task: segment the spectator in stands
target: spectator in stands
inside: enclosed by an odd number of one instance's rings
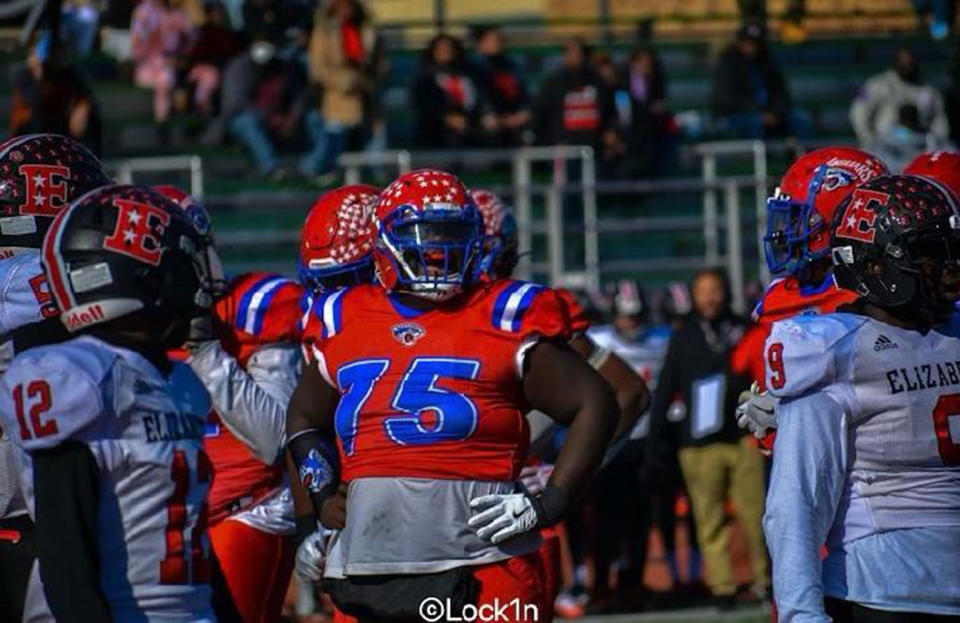
[[[628,156],[627,177],[645,177],[661,173],[672,159],[669,155],[673,141],[673,118],[666,105],[666,76],[661,62],[654,48],[644,45],[631,53],[624,72],[623,85],[629,108],[629,124],[624,133]]]
[[[946,90],[945,97],[945,103],[949,121],[951,142],[955,145],[960,146],[960,38],[955,38],[949,69],[949,83]]]
[[[545,80],[536,99],[533,109],[533,116],[538,143],[546,144],[588,145],[594,147],[598,155],[612,155],[619,151],[620,143],[617,131],[618,120],[613,94],[588,61],[590,53],[587,45],[580,39],[573,39],[566,43],[562,66]]]
[[[227,63],[241,51],[241,42],[237,33],[228,27],[226,10],[220,0],[207,0],[204,4],[204,21],[197,31],[196,36],[188,51],[189,66],[187,80],[194,88],[194,104],[197,110],[205,114],[212,114],[214,107],[214,98],[220,83],[220,76]]]
[[[25,64],[13,73],[13,98],[10,121],[11,134],[20,134],[50,132],[71,136],[87,145],[93,151],[99,154],[101,146],[101,121],[97,103],[93,93],[80,70],[66,61],[61,51],[51,50],[50,34],[43,34],[32,47]]]
[[[254,37],[249,51],[231,61],[224,72],[220,118],[204,137],[207,142],[218,141],[227,129],[251,154],[258,172],[273,179],[284,177],[287,172],[280,168],[276,154],[276,144],[281,143],[297,146],[307,142],[307,151],[300,160],[298,172],[307,177],[312,177],[319,173],[325,147],[325,140],[322,121],[316,110],[310,105],[306,74],[300,63],[279,57],[268,33],[257,33]]]
[[[660,443],[667,421],[667,412],[675,394],[681,393],[688,410],[679,432],[679,459],[697,523],[697,532],[707,569],[708,584],[719,605],[732,606],[735,600],[736,583],[733,578],[729,550],[730,532],[725,515],[725,502],[731,499],[749,544],[757,593],[766,593],[769,586],[769,567],[761,524],[764,502],[764,462],[752,439],[739,431],[734,416],[738,394],[748,383],[730,373],[728,362],[729,354],[744,332],[746,321],[731,312],[729,282],[723,270],[709,268],[698,271],[691,283],[694,311],[673,331],[658,382],[651,412],[648,452],[654,474],[661,473],[669,462]]]
[[[370,133],[373,106],[379,82],[385,70],[385,61],[377,32],[364,6],[357,0],[334,0],[316,10],[309,47],[309,66],[311,79],[322,90],[321,111],[326,137],[326,151],[319,170],[326,172],[334,170],[337,156],[344,150],[356,150],[363,147]]]
[[[943,40],[948,37],[954,20],[955,0],[911,0],[919,18],[923,24],[928,14],[930,15],[929,25],[928,26],[931,37],[936,40]]]
[[[862,147],[875,153],[896,170],[918,153],[944,146],[949,138],[949,124],[942,96],[937,89],[923,81],[914,54],[910,48],[902,47],[896,51],[893,68],[867,80],[852,104],[850,113],[852,126]]]
[[[502,145],[517,145],[526,142],[524,134],[528,129],[530,121],[530,99],[528,91],[516,63],[505,52],[503,35],[498,27],[488,25],[477,28],[474,33],[477,50],[474,60],[474,64],[478,80],[489,98],[496,117],[498,143]]]
[[[496,128],[496,118],[484,92],[466,62],[462,44],[459,39],[445,34],[439,34],[432,39],[424,53],[421,70],[413,85],[412,98],[417,118],[417,142],[423,147],[447,148],[475,146],[488,142],[490,135]]]
[[[284,40],[287,20],[281,0],[243,0],[243,19],[245,31],[249,33],[258,33],[259,37],[281,47]]]
[[[782,137],[791,133],[790,98],[786,82],[770,53],[764,29],[757,24],[749,24],[740,28],[734,41],[722,52],[715,69],[713,80],[713,114],[716,122],[739,137],[746,138]]]
[[[153,109],[154,119],[158,126],[161,141],[166,142],[168,135],[168,122],[171,112],[174,89],[176,85],[176,70],[178,61],[186,54],[192,35],[192,27],[186,14],[176,0],[143,0],[133,12],[131,28],[131,49],[134,62],[134,79],[137,86],[153,89]]]
[[[60,28],[63,45],[69,52],[77,57],[85,56],[92,51],[97,37],[101,3],[96,0],[64,0],[62,4],[60,22]]]

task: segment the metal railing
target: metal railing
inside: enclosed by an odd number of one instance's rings
[[[740,204],[742,192],[752,190],[755,195],[756,240],[761,277],[767,279],[766,267],[760,255],[766,224],[765,200],[768,186],[767,145],[762,141],[724,141],[695,145],[691,152],[701,159],[701,178],[616,182],[598,181],[593,149],[586,146],[527,147],[505,150],[410,151],[402,150],[374,153],[352,153],[341,155],[340,164],[348,184],[362,180],[364,168],[390,167],[400,173],[418,166],[488,167],[499,164],[511,166],[510,188],[518,222],[520,249],[532,250],[535,235],[546,237],[546,261],[536,262],[529,254],[522,256],[517,275],[529,279],[533,273],[545,274],[551,285],[581,288],[598,288],[605,272],[661,270],[666,267],[692,269],[705,265],[724,264],[730,274],[737,309],[743,310],[745,274],[743,224]],[[701,231],[704,241],[703,257],[601,261],[600,248],[602,234],[666,232]],[[598,195],[613,193],[645,195],[656,193],[691,193],[702,193],[702,212],[700,217],[655,217],[620,219],[603,216],[598,209]],[[724,177],[718,173],[718,165],[726,158],[742,158],[746,156],[752,161],[752,172],[746,176]],[[571,233],[582,237],[583,270],[572,269],[568,260],[567,238]],[[572,223],[564,214],[570,195],[577,197],[583,218]],[[553,165],[545,183],[534,181],[533,165],[547,162]],[[541,199],[545,206],[543,220],[535,221],[533,205]],[[721,236],[726,250],[721,254]]]
[[[532,242],[532,209],[533,167],[535,163],[553,163],[552,179],[547,199],[547,211],[552,233],[562,230],[562,191],[567,185],[567,162],[579,162],[580,179],[579,194],[583,210],[585,271],[575,272],[566,270],[564,259],[564,243],[562,235],[548,235],[550,283],[579,287],[596,288],[600,285],[599,262],[599,243],[596,233],[597,220],[596,173],[593,149],[587,146],[547,146],[510,149],[496,149],[417,151],[400,150],[377,152],[354,152],[341,155],[338,162],[343,171],[345,183],[359,183],[365,169],[393,167],[398,174],[408,172],[414,167],[433,166],[491,167],[500,164],[509,164],[512,172],[512,194],[518,225],[521,248],[530,249]],[[518,275],[528,279],[532,274],[529,258],[523,257],[518,267]]]
[[[578,288],[598,288],[606,275],[617,272],[645,273],[668,270],[692,270],[705,265],[724,264],[730,275],[736,309],[744,310],[743,294],[747,264],[758,264],[761,278],[768,277],[762,255],[762,239],[766,224],[765,200],[769,184],[767,159],[772,148],[761,141],[728,141],[693,145],[690,152],[700,160],[701,177],[626,181],[598,181],[593,149],[586,146],[558,146],[484,150],[422,151],[399,150],[342,154],[339,160],[346,184],[371,178],[368,171],[386,177],[428,165],[469,172],[500,167],[510,172],[508,185],[492,189],[511,198],[517,217],[521,251],[541,250],[540,257],[524,254],[518,267],[519,277],[544,276],[551,285]],[[664,257],[602,259],[600,250],[605,236],[661,234],[701,234],[704,252]],[[656,195],[674,197],[680,206],[684,194],[700,198],[699,213],[656,216],[614,216],[598,209],[599,198],[611,195],[642,198]],[[203,161],[198,155],[130,159],[112,163],[118,181],[130,183],[141,173],[177,171],[189,173],[191,194],[202,196],[204,189]],[[217,232],[220,244],[242,254],[257,248],[295,244],[300,232],[293,230],[256,231],[243,229]],[[720,171],[725,158],[752,161],[752,169],[747,175],[723,176]],[[755,224],[756,257],[745,259],[744,250],[754,247],[744,226]],[[754,192],[754,208],[745,216],[740,206],[744,192]]]
[[[190,179],[190,186],[189,191],[194,197],[202,198],[204,194],[204,172],[202,158],[197,155],[174,155],[168,156],[130,158],[115,162],[107,163],[108,170],[116,171],[115,178],[117,182],[127,184],[134,183],[134,175],[139,172],[167,172],[184,171],[188,172]]]

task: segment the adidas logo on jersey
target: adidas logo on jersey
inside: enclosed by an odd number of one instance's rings
[[[900,348],[899,345],[891,340],[890,338],[882,334],[880,334],[877,338],[874,344],[874,350],[878,352],[881,351]]]

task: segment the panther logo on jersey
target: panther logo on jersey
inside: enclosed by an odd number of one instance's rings
[[[306,489],[311,492],[316,492],[321,490],[332,481],[333,475],[329,469],[328,465],[321,457],[319,452],[315,449],[311,449],[299,468],[299,476]]]
[[[104,239],[104,248],[127,255],[154,266],[159,266],[164,250],[159,240],[170,221],[171,215],[162,209],[147,204],[117,197],[113,204],[119,209],[116,225],[113,234]]]
[[[416,342],[426,334],[426,331],[418,325],[413,323],[396,324],[392,328],[393,337],[404,346],[409,347],[413,346]]]

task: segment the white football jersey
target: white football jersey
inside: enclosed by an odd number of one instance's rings
[[[932,331],[925,333],[902,329],[855,314],[838,313],[819,316],[803,316],[775,323],[765,348],[767,368],[766,384],[771,394],[786,399],[820,391],[842,408],[848,420],[851,463],[831,537],[846,543],[878,532],[913,527],[960,526],[960,340]]]
[[[86,443],[100,470],[99,529],[100,583],[116,621],[136,620],[191,621],[214,620],[210,607],[210,549],[206,535],[206,495],[213,472],[202,448],[205,419],[211,405],[205,389],[187,365],[177,363],[167,379],[138,353],[111,345],[88,335],[59,344],[34,348],[18,355],[3,378],[0,405],[4,425],[23,452],[24,469],[20,478],[31,513],[35,513],[31,452],[71,441]]]
[[[645,332],[636,340],[627,339],[621,336],[611,324],[589,328],[586,335],[598,346],[614,353],[622,359],[642,378],[649,389],[653,392],[665,358],[669,342],[670,333],[668,327],[655,327]]]
[[[33,323],[58,314],[50,291],[45,279],[41,263],[39,250],[29,249],[0,261],[0,335],[5,334],[21,326]]]
[[[0,260],[0,337],[24,325],[40,321],[57,314],[50,290],[47,286],[40,261],[39,250],[27,249]],[[13,474],[20,471],[16,464],[8,435],[0,425],[0,519],[25,514],[22,498],[15,485]],[[4,340],[0,345],[0,375],[6,370],[14,357],[13,340]]]

